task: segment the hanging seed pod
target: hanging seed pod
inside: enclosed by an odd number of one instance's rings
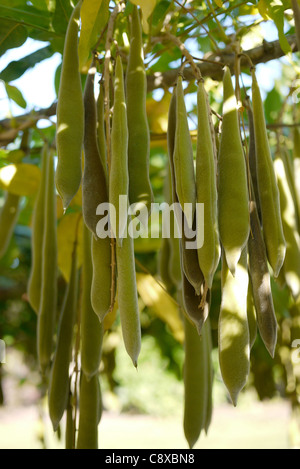
[[[81,309],[81,364],[82,370],[88,380],[89,380],[99,372],[102,352],[103,332],[103,324],[101,324],[98,317],[94,311],[91,302],[91,289],[93,273],[92,256],[91,252],[92,244],[92,239],[91,234],[85,225],[83,223],[83,255]]]
[[[78,429],[77,450],[94,450],[98,449],[98,435],[99,415],[99,411],[101,396],[99,379],[98,375],[94,375],[89,381],[83,373],[81,376],[80,392],[79,407],[79,424]]]
[[[213,279],[219,263],[221,252],[219,240],[218,219],[218,203],[217,199],[216,174],[214,151],[209,120],[209,111],[206,93],[203,82],[199,82],[198,87],[198,132],[197,145],[196,168],[197,203],[204,203],[204,245],[198,251],[199,266],[204,276],[208,288],[212,288]],[[197,230],[198,236],[202,227],[198,225],[203,223],[203,220],[197,220]]]
[[[248,202],[249,202],[246,166],[240,134],[240,130],[236,99],[231,77],[230,69],[226,66],[224,76],[224,92],[223,121],[219,155],[218,183],[219,203],[219,227],[221,240],[225,253],[226,261],[230,271],[234,275],[236,267],[242,252],[248,240],[250,230]]]
[[[269,262],[274,272],[275,279],[278,277],[284,261],[286,250],[286,244],[284,236],[280,210],[280,202],[278,189],[268,139],[263,106],[258,83],[255,75],[255,71],[252,69],[252,95],[253,111],[257,157],[257,176],[259,196],[262,217],[263,233],[265,243]]]
[[[66,35],[61,76],[57,108],[57,139],[58,161],[56,176],[56,187],[62,199],[64,210],[66,210],[79,189],[81,183],[82,173],[82,164],[81,160],[84,134],[84,109],[81,80],[79,69],[78,42],[79,21],[82,1],[80,0],[76,6],[70,19]]]
[[[130,204],[138,204],[138,208],[142,205],[146,206],[149,216],[151,212],[151,205],[154,199],[151,186],[149,175],[150,141],[150,134],[146,111],[147,81],[146,72],[144,62],[144,56],[142,36],[142,28],[138,8],[134,5],[132,15],[130,51],[129,54],[126,81],[127,112],[128,122],[128,153],[129,175],[129,198]]]
[[[94,82],[96,69],[93,64],[87,76],[84,95],[85,121],[84,144],[84,170],[82,184],[82,209],[84,220],[86,225],[97,239],[97,223],[99,218],[97,215],[97,207],[101,204],[108,202],[108,197],[105,172],[102,164],[98,146],[97,131],[97,112],[94,91]]]
[[[45,200],[46,196],[48,159],[49,155],[49,149],[47,145],[44,145],[42,156],[41,179],[38,193],[36,198],[32,222],[32,259],[30,276],[28,284],[28,296],[30,304],[36,313],[38,313],[41,297],[42,271],[42,248],[44,235],[45,219]]]
[[[121,207],[120,196],[125,196],[128,198],[129,176],[128,171],[128,132],[125,94],[124,87],[123,68],[121,58],[119,55],[117,58],[115,76],[115,96],[113,117],[112,121],[111,144],[111,160],[109,186],[109,203],[115,209],[116,219],[111,216],[111,226],[118,245],[121,246],[127,224],[127,217],[128,199],[125,206]],[[122,208],[124,208],[124,213],[122,213]]]
[[[177,196],[183,212],[186,216],[188,227],[192,229],[196,203],[196,189],[194,167],[194,161],[192,143],[188,124],[188,120],[184,97],[184,94],[181,75],[180,77],[179,75],[176,90],[176,126],[174,150],[173,156],[176,190]],[[184,204],[189,204],[192,210],[187,210]]]
[[[60,422],[68,405],[69,391],[69,369],[72,357],[73,336],[77,313],[78,283],[77,256],[77,250],[75,245],[72,257],[72,263],[70,280],[67,286],[58,328],[58,334],[56,348],[50,375],[49,386],[49,394],[48,398],[49,404],[49,413],[54,431],[57,431]]]
[[[248,279],[247,256],[247,248],[244,248],[241,258],[236,268],[235,277],[233,277],[227,265],[224,253],[222,260],[222,299],[219,323],[219,360],[222,377],[225,384],[229,392],[233,405],[236,406],[239,394],[246,385],[250,370],[250,341],[247,314],[247,300],[249,277]]]
[[[208,321],[204,326],[202,334],[200,338],[197,331],[187,318],[184,318],[185,340],[184,384],[185,393],[184,398],[184,430],[185,436],[191,449],[195,446],[203,430],[207,431],[211,417],[211,409],[210,404],[212,401],[211,390],[212,392],[211,357],[209,350],[210,345],[208,335],[210,326]]]
[[[141,348],[141,330],[137,290],[133,239],[129,237],[124,238],[122,247],[117,246],[117,252],[118,288],[118,303],[119,307],[123,338],[126,350],[136,368]]]
[[[53,351],[55,325],[57,310],[57,225],[56,206],[57,202],[56,198],[55,183],[54,154],[50,153],[48,158],[47,169],[47,179],[44,212],[45,216],[42,255],[42,269],[41,294],[40,305],[38,313],[37,335],[38,353],[38,358],[41,371],[45,374],[51,362]]]

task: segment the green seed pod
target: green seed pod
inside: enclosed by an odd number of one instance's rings
[[[93,275],[92,254],[91,256],[92,241],[91,234],[84,224],[83,231],[83,256],[82,279],[81,324],[81,364],[82,370],[88,380],[98,373],[101,361],[103,334],[103,326],[100,322],[92,307],[91,300],[91,288]]]
[[[294,298],[296,300],[300,294],[300,237],[298,229],[297,215],[293,198],[290,189],[285,166],[281,158],[277,157],[274,162],[274,166],[278,184],[280,196],[280,203],[284,234],[286,241],[286,255],[283,267],[286,283]]]
[[[252,287],[253,298],[256,311],[258,328],[262,339],[271,356],[274,357],[275,349],[277,341],[277,322],[274,309],[271,286],[271,280],[268,267],[266,251],[256,207],[253,200],[250,205],[251,234],[248,241],[249,259],[249,270]]]
[[[136,368],[141,348],[141,330],[137,290],[136,283],[136,276],[133,239],[127,236],[123,241],[122,247],[117,245],[117,252],[118,288],[118,302],[124,343],[128,354],[131,358]]]
[[[178,203],[178,197],[176,193],[176,186],[174,162],[175,134],[176,136],[176,104],[177,98],[176,87],[175,85],[170,103],[168,117],[168,127],[167,136],[168,144],[169,166],[168,165],[169,172],[169,200],[171,204]],[[174,285],[176,285],[179,291],[182,287],[181,261],[180,258],[180,239],[175,236],[176,221],[174,212],[172,210],[170,213],[170,258],[169,273]]]
[[[167,238],[163,238],[162,241],[160,251],[158,257],[158,269],[159,275],[161,280],[165,286],[168,292],[171,292],[173,288],[173,282],[170,276],[169,268],[170,254],[170,240]]]
[[[100,85],[100,90],[99,95],[97,101],[97,132],[98,146],[103,169],[104,169],[105,175],[107,180],[108,178],[107,156],[106,145],[105,125],[105,121],[104,114],[105,116],[104,107],[104,88],[102,82]]]
[[[72,258],[72,264],[70,280],[68,285],[66,291],[58,327],[58,334],[56,348],[50,376],[48,402],[49,400],[49,414],[54,430],[57,431],[59,424],[68,405],[69,389],[69,369],[72,357],[72,351],[74,328],[76,321],[77,314],[78,282],[77,257],[75,246]]]
[[[293,165],[293,161],[289,153],[288,149],[283,147],[280,156],[284,164],[284,167],[289,188],[293,201],[295,214],[296,224],[298,232],[300,232],[300,207],[298,201],[298,197],[300,202],[300,196],[297,192],[297,188],[296,183],[297,185],[296,177]]]
[[[209,120],[209,111],[207,97],[203,82],[199,82],[197,95],[198,99],[198,133],[196,163],[196,177],[197,203],[204,203],[204,243],[202,248],[198,249],[198,255],[199,265],[204,277],[208,288],[212,288],[213,279],[219,263],[221,252],[219,239],[218,220],[218,208],[216,180],[216,171],[213,145]],[[203,228],[198,226],[201,221],[197,220],[197,232]]]
[[[80,411],[79,418],[78,436],[77,443],[77,450],[94,450],[98,449],[98,436],[99,414],[100,385],[98,375],[94,375],[89,381],[83,373],[81,376],[79,410]]]
[[[252,184],[251,191],[251,200],[255,201],[256,203],[259,218],[261,221],[261,213],[259,196],[257,176],[257,158],[255,140],[255,135],[253,115],[251,104],[249,102],[248,109],[249,135],[249,165]]]
[[[123,71],[122,61],[120,56],[117,57],[115,76],[115,96],[113,116],[112,121],[111,144],[111,160],[109,186],[109,203],[115,208],[116,216],[116,221],[111,216],[111,227],[118,244],[121,246],[123,237],[127,226],[127,203],[124,209],[124,213],[122,213],[122,208],[120,205],[120,196],[124,196],[128,197],[129,177],[128,170],[128,134],[127,119]]]
[[[203,331],[203,335],[205,338],[206,347],[207,371],[207,397],[208,395],[207,407],[205,423],[205,427],[204,428],[207,435],[211,424],[213,413],[213,390],[214,372],[212,358],[212,351],[213,347],[212,345],[211,326],[209,316],[204,324]]]
[[[7,251],[10,242],[18,219],[20,202],[21,197],[8,192],[6,195],[5,201],[0,213],[0,259],[4,256]]]
[[[130,48],[127,71],[126,84],[127,109],[128,123],[128,134],[129,138],[128,143],[129,181],[129,198],[130,204],[142,204],[146,205],[149,216],[151,212],[151,204],[154,200],[149,175],[150,141],[150,134],[146,110],[147,82],[146,72],[144,64],[144,57],[141,22],[138,8],[134,5],[132,14],[131,37]]]
[[[106,182],[106,176],[102,166],[101,159],[98,147],[97,132],[97,112],[94,91],[94,82],[96,69],[93,65],[89,72],[86,82],[84,95],[85,117],[84,150],[84,170],[82,184],[82,208],[84,220],[86,225],[97,239],[96,227],[99,218],[97,215],[97,209],[98,205],[108,202],[108,196]]]
[[[191,321],[193,322],[197,329],[199,335],[200,335],[204,324],[208,317],[210,308],[210,291],[207,292],[204,300],[203,295],[203,288],[201,291],[200,295],[195,294],[195,290],[186,277],[183,273],[183,303],[185,311]]]
[[[204,332],[200,338],[197,331],[187,318],[184,318],[185,340],[184,384],[184,431],[186,439],[191,449],[194,447],[206,425],[208,406],[208,393],[209,389],[208,374],[208,359],[207,336]]]
[[[38,315],[37,333],[38,353],[39,364],[42,373],[46,373],[52,359],[56,316],[57,312],[57,227],[56,206],[57,202],[56,198],[55,183],[54,154],[50,153],[47,166],[47,179],[44,212],[45,216],[43,244],[42,251],[42,268],[41,297]]]
[[[176,190],[179,202],[183,211],[186,215],[189,228],[192,228],[192,222],[195,213],[196,199],[196,188],[192,142],[189,129],[182,82],[184,80],[179,75],[176,89],[177,94],[176,99],[176,123],[175,144],[173,157],[174,161],[175,174]],[[192,217],[190,221],[189,212],[186,211],[185,204],[191,204],[192,209],[191,213]]]
[[[56,177],[56,187],[62,199],[65,211],[80,188],[82,172],[82,150],[84,134],[84,110],[81,80],[79,69],[78,46],[78,38],[80,11],[82,4],[81,0],[76,6],[70,19],[66,35],[60,84],[57,108],[57,139],[58,161]]]
[[[247,314],[248,275],[247,266],[247,250],[245,247],[238,263],[234,278],[227,265],[225,255],[222,256],[222,299],[219,323],[219,360],[222,377],[231,397],[232,402],[236,407],[239,394],[246,384],[250,370],[250,341]]]
[[[248,203],[249,199],[248,194],[246,164],[240,134],[240,130],[236,99],[231,77],[230,69],[226,66],[224,76],[224,89],[223,122],[219,155],[218,184],[219,200],[219,228],[221,241],[225,252],[226,260],[229,269],[233,276],[242,251],[248,240],[250,229]]]
[[[279,193],[277,185],[267,133],[263,105],[257,80],[253,69],[252,74],[252,93],[253,111],[257,157],[257,175],[259,196],[262,218],[263,234],[267,251],[268,260],[274,272],[275,279],[278,276],[284,261],[286,251],[286,247],[280,211],[280,206]]]
[[[28,284],[28,296],[30,304],[37,314],[40,306],[42,275],[42,249],[44,233],[45,215],[45,203],[47,179],[47,161],[49,153],[49,149],[47,145],[45,145],[42,154],[41,180],[38,193],[36,199],[33,215],[32,224],[32,239],[31,243],[32,249],[32,260],[30,276]]]
[[[112,299],[112,270],[111,266],[112,262],[111,253],[111,240],[108,236],[107,238],[97,240],[92,237],[92,253],[93,273],[91,289],[91,301],[92,307],[98,317],[101,324],[110,310]]]

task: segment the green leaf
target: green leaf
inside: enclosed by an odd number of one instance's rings
[[[8,97],[12,100],[19,106],[24,109],[26,109],[27,105],[27,104],[21,92],[17,87],[10,85],[7,83],[5,83],[5,86]]]
[[[51,15],[50,12],[41,11],[31,6],[25,4],[16,8],[9,6],[4,6],[2,3],[0,6],[0,18],[8,19],[15,23],[21,24],[35,28],[45,30],[50,30]]]
[[[24,44],[28,36],[27,29],[23,26],[4,19],[0,18],[0,56],[4,54],[8,50],[14,48],[19,47]]]
[[[289,7],[289,3],[284,0],[261,0],[258,4],[258,8],[260,13],[264,18],[268,18],[273,20],[277,28],[280,45],[284,53],[287,54],[291,52],[292,50],[290,45],[286,38],[284,30],[284,11]]]
[[[70,0],[56,0],[56,6],[53,18],[52,24],[54,31],[58,33],[63,34],[66,32],[69,20],[70,17],[73,9]]]
[[[273,88],[268,94],[264,103],[266,119],[267,123],[271,124],[277,121],[279,112],[282,107],[282,100],[281,95],[276,88]]]
[[[108,20],[109,12],[109,0],[85,0],[82,7],[81,14],[82,25],[79,44],[79,51],[80,69],[84,66],[88,60],[90,52],[97,42],[98,38],[106,24]]]
[[[23,75],[28,69],[33,68],[37,64],[46,59],[50,58],[53,54],[51,46],[47,46],[23,58],[18,61],[14,61],[9,64],[0,74],[0,79],[6,82],[11,82],[17,79]]]

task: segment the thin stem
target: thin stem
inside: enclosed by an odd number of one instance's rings
[[[207,0],[207,3],[209,8],[218,27],[221,35],[222,40],[227,44],[229,41],[224,29],[217,17],[215,10],[210,0]]]
[[[198,25],[199,26],[203,28],[205,32],[208,36],[214,45],[217,51],[219,49],[218,45],[208,29],[204,26],[204,24],[200,22],[196,16],[194,14],[191,9],[186,8],[185,6],[181,4],[178,0],[174,0],[174,4],[175,3],[179,6],[188,14],[195,20]]]

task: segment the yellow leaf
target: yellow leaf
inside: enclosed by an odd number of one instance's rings
[[[223,1],[221,0],[215,0],[215,4],[216,3],[218,7],[222,8],[223,6]]]
[[[81,10],[81,30],[79,44],[79,57],[80,69],[83,69],[88,59],[91,50],[95,45],[102,30],[108,20],[109,10],[109,0],[84,0]]]
[[[82,213],[71,213],[64,216],[59,223],[58,228],[58,266],[63,276],[67,282],[69,281],[71,269],[72,255],[75,241],[77,236],[77,250],[78,268],[80,268],[82,264],[83,254],[82,223]]]
[[[146,105],[147,109],[147,114],[151,133],[156,134],[163,134],[167,132],[168,128],[168,119],[169,107],[171,99],[171,92],[166,91],[161,100],[156,102],[153,98],[149,98]]]
[[[14,164],[6,166],[0,169],[0,189],[5,190],[15,195],[20,196],[30,196],[35,194],[38,190],[40,182],[41,174],[40,169],[36,166],[32,164],[21,163],[19,164]]]
[[[151,275],[137,273],[137,286],[139,294],[145,305],[149,308],[163,321],[168,325],[175,339],[181,343],[184,341],[184,333],[183,324],[179,312],[179,308],[172,299],[155,280]]]
[[[148,20],[152,14],[156,6],[156,0],[131,0],[131,3],[141,7],[142,13],[142,24],[144,32],[147,34],[149,33],[149,25]]]

